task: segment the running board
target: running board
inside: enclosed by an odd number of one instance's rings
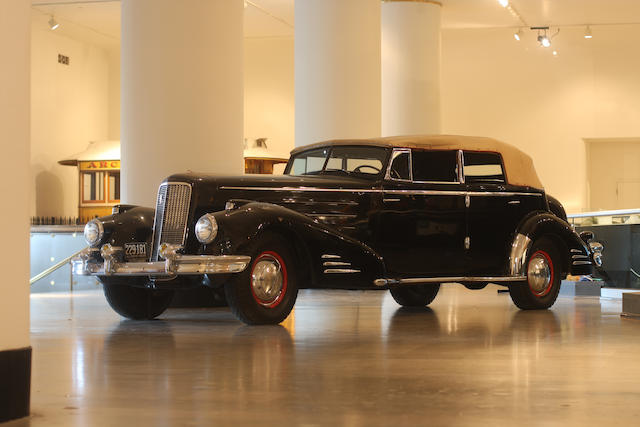
[[[503,282],[526,281],[526,277],[522,276],[503,277],[469,277],[460,276],[456,277],[444,277],[422,278],[413,278],[397,279],[383,278],[374,280],[374,286],[381,287],[391,285],[412,285],[432,283],[450,283],[473,282],[485,282],[494,283]]]

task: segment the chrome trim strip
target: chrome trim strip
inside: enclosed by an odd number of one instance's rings
[[[515,238],[512,244],[509,260],[509,271],[511,276],[524,277],[525,275],[525,267],[526,261],[532,242],[530,238],[524,234],[518,233]]]
[[[572,262],[572,265],[576,266],[581,265],[592,265],[592,263],[591,261],[587,261],[577,260]]]
[[[316,213],[306,213],[305,215],[312,217],[323,218],[347,218],[351,219],[353,218],[357,218],[357,214],[341,214],[331,213],[323,214],[325,213],[320,214]]]
[[[341,257],[341,256],[333,254],[324,254],[320,257],[323,259],[340,259]]]
[[[324,263],[323,261],[323,266],[328,267],[337,267],[342,266],[347,267],[351,266],[351,263],[347,262],[337,261],[325,261]]]
[[[464,155],[463,150],[458,150],[458,178],[459,182],[463,184],[465,183],[464,172],[463,170],[464,166]]]
[[[468,193],[464,191],[438,190],[383,190],[383,194],[389,194],[412,195],[421,195],[444,196],[464,196]]]
[[[489,191],[484,192],[480,192],[476,191],[477,192],[470,192],[466,193],[472,196],[506,196],[527,195],[534,196],[543,197],[543,193],[523,192],[487,192]]]
[[[251,187],[229,186],[221,186],[220,189],[223,190],[243,190],[266,191],[276,191],[281,190],[281,191],[304,192],[347,192],[354,193],[352,192],[365,193],[378,193],[383,190],[377,189],[353,189],[331,188],[305,187]]]
[[[378,189],[356,189],[334,188],[302,187],[245,187],[223,186],[219,189],[226,190],[243,190],[266,191],[277,191],[308,192],[338,192],[361,193],[378,193],[418,195],[460,195],[496,197],[501,196],[508,196],[525,195],[543,197],[543,193],[525,192],[493,192],[487,191],[483,192],[475,191],[466,192],[468,191],[434,190],[400,190]]]
[[[576,254],[572,255],[572,257],[573,260],[584,259],[589,259],[589,256],[580,254]]]
[[[324,272],[326,274],[336,274],[355,273],[359,273],[362,271],[355,269],[325,269]]]
[[[413,183],[418,184],[446,184],[444,185],[460,184],[460,182],[456,181],[412,181]]]
[[[294,204],[310,206],[322,205],[323,206],[355,206],[360,205],[354,201],[322,201],[302,200],[298,200],[290,198],[284,198],[278,203],[290,204]]]
[[[387,167],[384,179],[393,181],[404,182],[412,182],[412,161],[411,150],[407,148],[394,148],[391,153]],[[394,158],[394,154],[399,153],[403,153],[408,151],[409,155],[409,179],[405,179],[391,178],[390,173],[391,168]]]
[[[573,253],[583,254],[584,252],[580,250],[576,249],[571,249],[570,252]]]
[[[378,279],[374,280],[374,285],[379,287],[389,285],[407,285],[433,283],[449,283],[472,282],[488,282],[492,283],[520,281],[527,281],[526,277],[520,276],[477,277],[457,276],[455,277],[441,277],[419,278],[394,279],[386,278]]]
[[[542,197],[543,193],[521,192],[495,192],[461,191],[439,190],[382,190],[383,193],[395,194],[436,195],[444,195],[465,196],[478,197],[476,196],[491,197],[514,196],[522,195],[525,196],[537,196]]]

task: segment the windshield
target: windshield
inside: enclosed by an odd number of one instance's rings
[[[388,154],[386,149],[382,147],[360,146],[337,146],[333,147],[327,147],[306,151],[298,154],[292,157],[285,173],[291,175],[350,175],[362,177],[374,177],[379,175],[382,171]]]

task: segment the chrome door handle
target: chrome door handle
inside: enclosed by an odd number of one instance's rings
[[[507,204],[512,205],[516,205],[520,204],[520,200],[512,200],[507,202],[509,203]]]
[[[402,200],[399,198],[383,198],[383,202],[399,202]]]

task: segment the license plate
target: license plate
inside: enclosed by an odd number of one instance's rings
[[[125,257],[133,257],[137,258],[146,256],[146,243],[125,243],[124,247],[125,249]]]

